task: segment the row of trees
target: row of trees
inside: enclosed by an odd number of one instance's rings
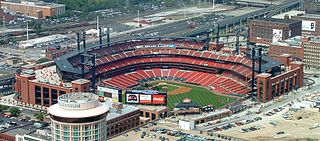
[[[76,10],[88,12],[86,11],[92,11],[101,9],[112,8],[122,8],[127,6],[130,7],[134,7],[138,4],[147,3],[153,2],[151,3],[158,4],[163,3],[168,6],[170,6],[180,1],[186,2],[193,1],[191,0],[60,0],[57,2],[64,4],[66,4],[66,8],[69,10]]]
[[[21,113],[22,112],[18,109],[20,108],[15,107],[11,107],[3,105],[0,105],[0,112],[9,112],[12,116],[16,117],[20,115]],[[33,116],[37,119],[41,121],[43,121],[43,120],[45,117],[45,113],[41,112],[37,112],[39,113],[35,113]]]

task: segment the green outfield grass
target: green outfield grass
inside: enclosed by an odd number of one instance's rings
[[[156,82],[152,82],[150,83],[153,88],[156,88],[153,86],[157,85],[158,89],[159,88],[163,90],[165,89],[162,87],[166,87],[167,91],[169,92],[173,90],[178,89],[180,85],[181,86],[190,88],[192,89],[188,92],[181,94],[172,95],[168,95],[167,102],[167,103],[169,110],[172,110],[175,106],[176,104],[181,103],[184,98],[190,98],[194,101],[193,102],[197,103],[202,106],[210,105],[214,105],[216,109],[222,107],[227,104],[235,101],[237,99],[229,97],[217,95],[206,89],[202,87],[194,85],[188,85],[179,83],[164,81],[158,81]],[[123,102],[125,102],[125,95],[123,95],[122,100],[123,98]],[[165,83],[167,84],[162,84],[158,85],[159,84],[160,83]]]
[[[171,91],[172,91],[179,88],[178,86],[169,85],[165,84],[158,84],[162,82],[154,82],[150,83],[150,84],[156,87],[159,87],[164,90]],[[167,83],[166,81],[165,83]],[[156,85],[158,86],[155,86]]]
[[[202,106],[205,106],[210,104],[215,106],[215,108],[218,108],[223,106],[227,104],[235,101],[236,99],[224,96],[221,96],[217,95],[206,89],[201,87],[191,85],[187,85],[179,83],[169,82],[165,82],[165,83],[179,86],[188,87],[192,89],[192,90],[183,94],[172,95],[168,95],[167,103],[168,105],[169,110],[172,110],[175,106],[176,104],[181,103],[181,101],[185,98],[190,98],[195,102]],[[161,82],[156,82],[159,83]]]

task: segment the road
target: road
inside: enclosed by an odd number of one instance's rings
[[[16,100],[13,99],[14,95],[15,94],[12,94],[7,96],[1,97],[0,104],[3,105],[9,106],[12,107],[16,107],[20,109],[21,110],[21,114],[19,115],[26,116],[30,116],[28,117],[33,118],[33,116],[34,114],[39,112],[39,110],[35,109],[22,106],[18,106],[16,102],[12,102]]]

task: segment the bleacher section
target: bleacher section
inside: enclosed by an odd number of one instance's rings
[[[246,67],[243,67],[242,65],[234,63],[230,63],[226,64],[213,61],[214,60],[198,59],[194,59],[193,57],[183,56],[177,57],[179,56],[173,57],[175,56],[171,56],[167,57],[160,57],[134,58],[127,58],[121,59],[117,61],[112,61],[109,63],[103,63],[100,65],[96,67],[96,75],[98,75],[112,70],[121,68],[135,65],[148,64],[170,64],[179,68],[179,67],[188,66],[192,65],[194,68],[199,67],[199,69],[203,68],[207,68],[228,70],[234,73],[238,73],[240,75],[245,76],[249,78],[251,78],[251,72],[250,68]],[[91,78],[91,73],[84,75],[87,79]],[[97,61],[98,64],[101,61]],[[84,68],[87,69],[91,69],[89,68]],[[107,58],[111,58],[110,56]],[[157,72],[155,73],[159,73],[161,72]],[[237,69],[232,69],[235,68]]]
[[[252,64],[251,59],[246,57],[223,54],[212,51],[203,51],[203,47],[205,46],[205,42],[193,40],[180,40],[142,40],[119,42],[108,47],[98,48],[91,48],[85,51],[89,54],[96,54],[96,60],[95,75],[101,78],[105,84],[124,89],[125,88],[130,87],[152,80],[174,80],[208,87],[217,92],[224,94],[245,94],[251,91],[250,90],[247,80],[251,80],[252,74],[251,68]],[[60,69],[70,65],[72,72],[76,72],[79,74],[81,66],[80,63],[80,54],[75,54],[65,58],[66,62],[60,63]],[[92,67],[84,66],[85,72],[84,78],[91,79],[92,75],[91,71]],[[255,66],[259,66],[258,62],[255,62]]]
[[[245,84],[240,83],[237,81],[226,77],[221,75],[203,72],[196,71],[182,70],[174,68],[170,69],[166,69],[154,68],[155,69],[139,70],[111,77],[103,82],[104,84],[123,89],[135,86],[143,82],[155,80],[174,80],[199,85],[206,86],[220,93],[225,94],[245,94],[251,91]]]

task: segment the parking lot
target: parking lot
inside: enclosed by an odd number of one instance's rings
[[[283,109],[274,109],[269,111],[265,113],[261,113],[263,120],[261,120],[241,126],[217,132],[217,134],[226,135],[247,139],[252,140],[282,140],[303,139],[308,139],[306,138],[312,139],[317,138],[315,139],[320,139],[320,130],[318,127],[320,119],[320,114],[316,108],[303,108],[299,110],[295,111],[289,111],[290,107],[288,104],[287,107],[283,107]]]

